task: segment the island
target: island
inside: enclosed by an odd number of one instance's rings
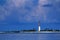
[[[22,30],[16,31],[17,30],[13,31],[8,31],[0,32],[0,34],[4,34],[11,33],[22,33],[29,32],[27,33],[33,32],[31,33],[38,32],[59,32],[60,34],[60,30],[56,29],[55,30],[47,28],[44,29],[39,31],[33,28],[33,29],[26,30]]]

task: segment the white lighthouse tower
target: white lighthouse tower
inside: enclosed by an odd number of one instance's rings
[[[38,31],[39,33],[41,29],[40,24],[40,20],[38,23]]]

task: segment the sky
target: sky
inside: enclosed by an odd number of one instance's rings
[[[13,26],[6,26],[6,25],[20,25],[20,27],[19,28],[23,27],[21,25],[24,25],[27,26],[28,25],[29,27],[25,27],[29,29],[30,28],[33,27],[31,26],[33,24],[33,26],[36,24],[36,27],[37,27],[37,24],[39,20],[41,23],[60,23],[60,0],[0,0],[0,31],[2,31],[2,30],[16,30],[16,28],[18,28],[18,27],[16,27],[15,26],[13,27]],[[60,28],[60,27],[57,27],[57,26],[55,28]],[[31,25],[28,24],[31,24]],[[5,25],[3,26],[3,25]],[[59,26],[60,26],[60,25]],[[31,26],[31,27],[30,26]]]

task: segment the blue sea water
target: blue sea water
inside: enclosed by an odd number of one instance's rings
[[[58,33],[49,33],[43,34],[45,33],[37,34],[26,34],[22,33],[24,34],[19,33],[17,34],[0,34],[0,40],[60,40],[60,34]]]

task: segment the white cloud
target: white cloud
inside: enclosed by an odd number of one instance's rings
[[[26,22],[24,21],[31,22],[32,22],[40,20],[45,22],[48,21],[46,22],[50,21],[46,19],[48,19],[47,16],[47,14],[51,11],[49,10],[53,10],[50,8],[46,8],[42,7],[42,5],[50,3],[47,1],[49,0],[39,0],[38,5],[37,6],[33,6],[33,4],[32,0],[7,0],[7,3],[3,6],[4,7],[0,6],[0,13],[1,17],[0,15],[0,20],[5,20],[7,15],[8,17],[10,14],[10,17],[13,13],[15,16],[17,16],[18,20],[18,21],[22,22],[22,21]],[[30,10],[29,10],[24,7],[28,6],[28,8],[32,9]],[[16,12],[17,15],[14,14]],[[51,19],[51,21],[52,21],[52,20]]]
[[[48,0],[39,0],[39,5],[41,5],[48,4]]]
[[[5,17],[9,15],[7,12],[8,11],[3,8],[5,7],[0,6],[0,20],[5,20]]]
[[[0,6],[0,20],[5,20],[7,16],[11,15],[12,13],[13,15],[12,11],[13,13],[14,9],[16,10],[17,9],[23,5],[25,4],[23,3],[27,0],[6,0],[6,4],[5,4],[2,6]]]
[[[29,13],[23,17],[21,17],[22,16],[19,17],[21,22],[21,18],[23,19],[24,18],[25,21],[27,21],[31,22],[36,21],[34,22],[41,20],[42,21],[46,21],[47,17],[47,13],[49,12],[49,8],[45,8],[40,5],[40,1],[39,4],[35,7],[33,7],[32,11],[29,11],[23,8],[23,11],[22,9],[20,14],[21,16],[21,12],[23,16],[24,14]],[[30,5],[31,6],[32,6],[32,4]],[[29,1],[28,0],[28,2],[29,2]],[[43,1],[43,3],[44,3],[44,2]],[[28,5],[28,6],[29,6],[29,5]]]
[[[19,7],[23,5],[24,5],[26,0],[7,0],[8,4],[10,4],[10,6],[13,5],[11,6]]]

